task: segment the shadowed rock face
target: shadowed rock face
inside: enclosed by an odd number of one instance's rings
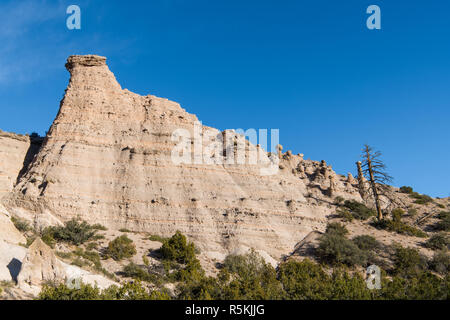
[[[0,199],[8,193],[11,192],[16,182],[18,177],[22,175],[26,170],[41,146],[43,139],[39,137],[32,137],[4,132],[0,130]]]
[[[330,174],[335,177],[335,195],[346,192],[347,196],[360,199],[356,189],[342,177],[336,175],[326,164],[303,159],[303,155],[295,156],[289,151],[280,155],[280,171],[274,175],[264,176],[260,175],[261,163],[250,165],[175,164],[171,159],[171,153],[177,142],[170,139],[175,129],[185,129],[192,133],[197,116],[187,113],[178,103],[150,95],[140,96],[122,88],[106,65],[106,58],[90,55],[69,57],[66,66],[71,75],[70,81],[58,113],[38,154],[11,194],[3,200],[11,213],[33,220],[36,226],[43,226],[78,217],[92,223],[101,223],[110,228],[124,228],[168,236],[179,230],[189,236],[204,251],[230,252],[241,246],[264,250],[276,259],[291,251],[296,243],[313,230],[325,228],[326,215],[331,213],[331,206],[317,204],[317,200],[332,201],[326,194]],[[203,132],[211,128],[203,127]]]

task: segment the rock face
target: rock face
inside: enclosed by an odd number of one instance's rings
[[[52,224],[78,217],[92,223],[100,223],[110,228],[126,228],[170,237],[177,229],[191,238],[204,252],[231,252],[240,246],[250,247],[265,251],[277,260],[284,254],[292,251],[295,245],[313,230],[324,230],[327,216],[332,212],[328,191],[330,175],[334,177],[334,196],[346,191],[346,197],[361,199],[356,189],[346,183],[346,178],[335,174],[326,164],[303,159],[303,155],[293,155],[290,151],[284,154],[278,149],[279,171],[271,175],[260,174],[267,165],[270,154],[247,142],[246,147],[259,150],[257,163],[229,164],[174,163],[172,154],[177,145],[174,133],[181,130],[191,136],[194,148],[189,151],[195,154],[195,132],[196,116],[188,113],[177,103],[150,95],[140,96],[121,87],[107,66],[105,57],[91,56],[69,56],[66,66],[71,75],[70,81],[56,118],[37,156],[13,190],[3,201],[10,212],[27,218],[38,225]],[[222,132],[203,126],[200,130],[200,147],[205,149],[209,144],[203,139],[207,132],[233,139],[237,137],[233,131]],[[229,159],[235,150],[224,150],[225,158]],[[20,146],[21,155],[27,147],[24,140]]]
[[[12,244],[0,239],[0,281],[15,281],[21,269],[22,261],[26,255],[27,249],[24,247],[18,245]]]
[[[42,142],[42,139],[4,132],[0,130],[0,199],[9,192],[11,192],[19,175],[24,172],[38,150]]]
[[[19,286],[26,284],[30,286],[39,286],[46,281],[63,281],[65,278],[65,272],[63,264],[57,259],[51,248],[44,243],[40,238],[37,238],[30,246],[26,255],[22,263],[22,267],[18,279],[17,278]]]
[[[21,263],[26,253],[26,248],[19,245],[20,243],[24,244],[26,241],[25,237],[15,228],[5,208],[0,204],[0,281],[8,281],[15,280],[21,268]]]
[[[18,272],[17,280],[19,287],[26,292],[36,295],[40,290],[41,286],[46,282],[61,282],[66,281],[74,285],[81,283],[96,285],[103,290],[116,283],[102,276],[93,274],[74,266],[66,264],[58,259],[52,249],[38,237],[30,246],[21,264],[20,274]]]
[[[15,244],[26,243],[26,240],[24,236],[17,230],[12,222],[10,217],[9,214],[4,207],[0,204],[0,240],[2,240],[6,242],[11,244]]]

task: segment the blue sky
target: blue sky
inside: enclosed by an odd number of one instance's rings
[[[222,129],[231,128],[280,129],[280,141],[286,150],[305,154],[305,158],[328,161],[338,173],[354,172],[362,145],[367,143],[382,151],[395,185],[411,185],[419,192],[442,197],[450,196],[449,145],[450,89],[450,2],[437,0],[423,1],[324,1],[182,0],[116,1],[44,1],[38,0],[8,1],[1,0],[0,8],[0,130],[23,133],[35,131],[44,134],[55,117],[68,80],[68,73],[64,67],[66,58],[72,54],[97,54],[107,56],[109,66],[123,87],[141,94],[152,94],[177,101],[191,113],[195,113],[204,124]],[[74,3],[81,7],[82,30],[66,29],[66,7]],[[382,30],[366,29],[366,9],[371,3],[381,7]]]

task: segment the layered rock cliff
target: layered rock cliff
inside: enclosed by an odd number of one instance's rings
[[[342,194],[346,197],[361,200],[353,178],[338,175],[324,162],[304,160],[302,155],[293,155],[290,151],[276,155],[267,153],[259,147],[246,142],[247,150],[259,150],[257,163],[233,164],[177,163],[173,161],[173,151],[178,145],[173,133],[182,130],[195,138],[196,116],[188,113],[177,103],[151,95],[141,96],[122,88],[106,64],[106,57],[90,56],[69,56],[66,67],[72,76],[56,117],[38,154],[20,177],[12,192],[2,199],[10,213],[32,221],[37,228],[78,217],[92,223],[100,223],[110,228],[123,228],[168,236],[179,230],[188,236],[206,253],[226,253],[241,247],[252,247],[266,252],[276,259],[292,251],[295,245],[313,230],[324,230],[326,223],[326,216],[333,212],[332,200],[334,196]],[[221,132],[208,127],[201,127],[201,134],[212,132],[219,136],[237,137],[233,131]],[[273,158],[277,158],[275,174],[261,174]],[[28,147],[25,140],[17,143],[8,142],[22,155]],[[20,161],[9,161],[14,164],[8,172],[18,173],[21,169]],[[5,190],[12,188],[14,175],[7,179]],[[224,157],[228,159],[235,150],[223,150]],[[202,139],[201,146],[205,149],[209,144]],[[7,152],[8,156],[14,156],[14,152]]]

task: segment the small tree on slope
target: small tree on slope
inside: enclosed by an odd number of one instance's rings
[[[386,166],[380,158],[382,154],[378,151],[374,151],[369,145],[365,145],[361,156],[363,160],[362,163],[362,172],[369,184],[369,189],[374,200],[377,212],[377,216],[380,221],[383,219],[383,214],[381,209],[380,196],[385,194],[385,192],[388,188],[387,182],[392,181],[392,177],[387,174],[386,170]]]

